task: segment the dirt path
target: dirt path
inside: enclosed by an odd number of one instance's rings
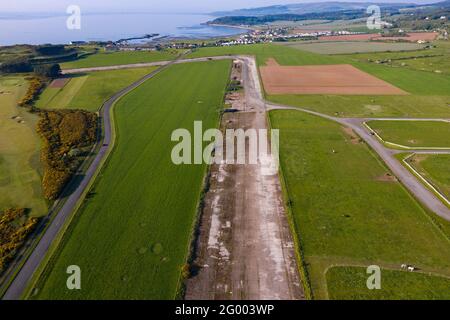
[[[285,212],[278,174],[266,175],[266,168],[260,164],[233,165],[221,164],[212,166],[209,191],[206,196],[197,246],[197,254],[196,265],[200,267],[198,274],[187,281],[186,299],[248,299],[255,300],[278,299],[303,299],[302,287],[298,275],[293,242]],[[250,65],[255,62],[250,59],[241,64],[243,71],[242,75],[245,88],[244,103],[236,101],[232,108],[238,107],[241,112],[224,114],[221,129],[267,129],[265,106],[260,95],[259,80]]]

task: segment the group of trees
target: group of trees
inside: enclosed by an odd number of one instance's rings
[[[44,145],[41,154],[41,160],[44,166],[44,172],[42,184],[45,198],[51,200],[57,199],[60,195],[63,189],[79,166],[81,162],[81,154],[85,151],[89,150],[96,140],[97,126],[98,119],[96,114],[91,112],[76,110],[57,110],[53,111],[41,111],[41,119],[38,124],[38,131],[44,139]]]
[[[21,57],[16,59],[10,60],[5,62],[0,65],[0,73],[26,73],[33,72],[37,75],[49,78],[55,78],[59,76],[61,72],[61,68],[60,68],[59,64],[48,64],[34,65],[31,63],[29,58]]]
[[[34,49],[35,53],[40,56],[49,56],[60,55],[66,53],[67,51],[64,45],[59,45],[43,44],[45,45],[41,45],[34,47]]]
[[[51,62],[60,61],[54,58],[63,55],[67,55],[71,57],[77,57],[77,53],[74,49],[67,50],[64,45],[42,45],[34,47],[30,53],[12,58],[0,64],[0,73],[24,73],[35,72],[37,75],[49,78],[54,78],[59,76],[61,70],[59,64]]]
[[[33,71],[33,67],[31,63],[30,62],[29,58],[25,57],[19,57],[2,63],[0,66],[0,72],[5,73],[22,73],[31,72]]]
[[[39,219],[32,217],[28,217],[26,209],[8,209],[1,212],[0,210],[0,274],[4,271],[9,261],[11,261],[19,248],[20,248],[26,238],[34,229]]]
[[[51,79],[59,77],[61,73],[61,69],[59,64],[44,64],[42,65],[38,65],[34,67],[34,73],[39,76],[49,78]]]

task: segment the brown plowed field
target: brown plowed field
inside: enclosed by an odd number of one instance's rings
[[[53,80],[50,85],[50,88],[62,88],[68,83],[70,79],[68,78],[60,78]]]
[[[379,34],[355,34],[353,35],[346,35],[326,36],[321,36],[320,35],[319,40],[326,41],[368,41],[375,37],[379,36]]]
[[[293,66],[274,66],[276,65],[262,66],[260,69],[265,91],[269,94],[324,94],[347,95],[404,95],[408,93],[388,83],[362,71],[350,65],[344,64],[342,65]]]
[[[416,42],[420,40],[427,41],[431,41],[436,39],[438,33],[434,32],[416,32],[412,33],[407,33],[408,36],[400,37],[381,37],[380,34],[361,34],[347,35],[327,36],[323,36],[319,37],[319,40],[326,41],[367,41],[371,40],[384,41],[395,41],[402,40],[412,42]]]
[[[403,40],[412,42],[416,42],[420,40],[427,41],[431,41],[435,40],[438,35],[438,33],[434,32],[417,32],[413,33],[408,33],[408,37],[377,37],[372,39],[374,40],[395,41],[399,40]]]

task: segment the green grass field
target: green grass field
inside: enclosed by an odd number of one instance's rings
[[[399,268],[402,263],[413,264],[424,271],[450,276],[450,233],[444,234],[448,229],[436,227],[439,220],[433,220],[399,183],[387,175],[388,170],[364,143],[352,138],[340,125],[314,116],[295,111],[271,111],[270,115],[272,127],[280,130],[280,159],[297,233],[301,242],[313,293],[316,298],[327,298],[325,271],[332,265],[365,266],[375,264],[385,268]]]
[[[376,52],[399,51],[409,51],[422,49],[425,46],[415,43],[397,43],[375,42],[353,41],[345,41],[333,42],[327,41],[325,42],[289,42],[285,44],[289,47],[305,51],[321,54],[346,54],[357,53]]]
[[[408,147],[443,147],[450,148],[450,122],[432,121],[377,121],[367,121],[367,125],[375,131],[384,141],[393,143]]]
[[[357,300],[384,300],[388,299],[397,300],[435,300],[439,299],[450,300],[450,278],[445,278],[426,274],[382,269],[381,272],[381,289],[377,290],[368,290],[366,283],[368,276],[365,268],[355,267],[333,267],[328,270],[326,276],[330,298],[340,300],[344,299]]]
[[[405,117],[428,118],[450,118],[450,109],[448,106],[449,96],[422,96],[418,95],[398,96],[357,96],[309,95],[273,95],[266,97],[271,101],[282,104],[301,107],[334,116],[343,117]]]
[[[333,57],[302,51],[292,48],[286,46],[270,44],[258,44],[254,45],[235,46],[223,47],[208,47],[199,49],[186,56],[192,58],[211,56],[229,55],[236,54],[255,55],[257,60],[258,65],[264,65],[269,58],[275,58],[280,65],[307,65],[330,64],[340,63],[345,60],[338,57]]]
[[[443,194],[446,198],[450,200],[450,155],[446,154],[432,154],[415,154],[412,158],[410,164],[424,177]]]
[[[176,296],[182,267],[186,261],[199,199],[207,165],[174,165],[171,160],[171,150],[176,143],[171,141],[171,135],[174,129],[187,128],[192,132],[194,120],[203,120],[203,129],[217,127],[229,74],[230,61],[213,61],[209,62],[184,64],[171,66],[123,98],[114,108],[118,135],[115,149],[91,192],[91,196],[84,204],[67,234],[65,243],[51,266],[49,275],[38,285],[39,289],[38,299],[172,299]],[[80,266],[82,271],[82,290],[74,292],[66,289],[66,267],[73,264]]]
[[[47,212],[47,205],[42,195],[41,185],[40,144],[40,139],[35,129],[38,117],[17,106],[17,102],[26,92],[28,85],[23,77],[15,76],[0,76],[0,211],[9,208],[30,208],[32,216],[44,216]]]
[[[93,72],[77,75],[73,75],[68,83],[62,88],[55,88],[47,87],[41,95],[36,103],[36,107],[47,109],[81,109],[91,111],[97,111],[107,99],[115,93],[141,78],[158,67],[143,68],[103,71]]]
[[[403,69],[410,69],[428,72],[450,74],[450,43],[447,41],[435,41],[432,48],[426,50],[402,52],[369,53],[348,55],[347,57],[354,60],[363,62],[372,61],[371,63],[382,62],[387,65]]]
[[[162,61],[175,59],[181,52],[177,50],[165,50],[167,51],[144,52],[146,51],[106,52],[102,51],[98,53],[86,56],[78,60],[67,62],[61,64],[61,69],[70,69],[83,68],[96,67],[109,66],[140,63]]]
[[[367,54],[361,59],[354,58],[358,55],[323,55],[304,51],[280,45],[268,44],[258,45],[201,48],[191,54],[190,57],[199,57],[230,54],[246,54],[255,55],[259,65],[264,65],[268,58],[274,58],[282,65],[308,65],[331,64],[350,64],[362,70],[394,85],[410,93],[410,96],[350,96],[328,95],[285,95],[267,96],[268,100],[279,103],[306,108],[332,115],[347,117],[425,117],[429,118],[438,117],[450,117],[450,111],[448,107],[450,100],[450,78],[444,74],[440,74],[367,62],[367,57],[372,55],[376,56],[380,53]],[[401,52],[393,54],[406,54]]]

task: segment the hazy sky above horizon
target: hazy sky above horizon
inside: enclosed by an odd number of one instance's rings
[[[228,10],[242,8],[248,8],[273,5],[279,5],[292,3],[325,2],[326,0],[259,0],[227,0],[223,1],[213,0],[14,0],[12,1],[0,0],[0,12],[64,12],[69,5],[79,5],[84,12],[95,11],[108,12],[144,10],[148,12],[171,12],[175,13],[182,12],[209,12],[219,10]],[[375,0],[371,1],[357,0],[342,1],[343,2],[391,2],[426,3],[439,2],[439,0]]]

